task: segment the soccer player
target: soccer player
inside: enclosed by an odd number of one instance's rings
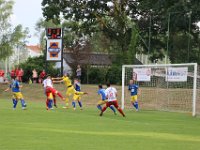
[[[53,83],[51,79],[51,76],[49,75],[47,75],[45,80],[43,80],[42,84],[44,88],[44,92],[46,96],[48,96],[46,94],[46,90],[47,84],[48,82],[48,86],[49,84],[52,88],[53,87]],[[48,99],[48,98],[47,98],[46,103],[47,108],[48,108],[48,104],[50,104],[53,98],[53,101],[54,105],[57,109],[56,98],[55,92],[54,94],[53,94],[51,93],[49,97],[50,100],[51,99],[49,103]]]
[[[44,93],[47,97],[46,102],[46,108],[47,110],[52,109],[54,108],[52,108],[53,98],[52,93],[49,94],[49,96],[47,96],[46,91],[47,84],[53,87],[53,86],[50,75],[47,75],[45,80],[43,80],[42,84],[44,88]]]
[[[133,108],[134,106],[137,112],[139,110],[138,101],[139,86],[136,84],[134,84],[134,80],[130,80],[130,81],[128,88],[129,92],[130,90],[131,98],[131,103],[133,106]]]
[[[117,91],[113,86],[112,88],[108,82],[107,87],[106,91],[105,91],[108,102],[106,102],[106,106],[104,107],[103,108],[100,114],[100,116],[102,116],[104,111],[108,108],[106,107],[110,107],[111,105],[115,105],[114,106],[120,113],[124,118],[125,116],[125,115],[121,108],[119,106],[117,100]]]
[[[22,88],[22,84],[21,86],[17,78],[15,76],[14,79],[12,81],[12,83],[11,83],[9,88],[4,91],[6,92],[10,89],[12,89],[13,95],[13,100],[12,98],[13,102],[13,109],[16,109],[17,104],[19,100],[21,101],[22,109],[25,110],[27,105],[26,104],[20,89]]]
[[[76,101],[78,101],[79,106],[82,111],[82,108],[81,95],[86,94],[88,93],[84,92],[81,92],[81,87],[80,80],[79,79],[75,79],[74,81],[74,85],[76,92],[74,94],[72,104],[74,111],[76,108]]]
[[[107,100],[106,99],[105,88],[104,90],[102,85],[97,86],[99,87],[98,94],[99,95],[101,96],[101,100],[99,100],[97,104],[97,108],[101,111],[102,111],[102,105],[106,104]],[[113,106],[110,106],[110,108],[114,113],[115,115],[116,113],[116,111]]]
[[[52,78],[54,83],[59,83],[63,82],[67,88],[66,95],[66,100],[65,98],[66,104],[66,106],[62,108],[69,108],[69,98],[70,96],[75,94],[76,92],[78,95],[78,91],[77,93],[73,85],[72,84],[68,74],[65,74],[63,77],[59,78]],[[59,81],[54,81],[57,80]]]
[[[44,85],[47,98],[46,102],[47,110],[50,109],[52,109],[52,103],[54,98],[54,105],[56,106],[55,94],[56,95],[58,95],[63,101],[64,99],[64,97],[60,94],[62,93],[58,92],[54,87],[53,89],[52,79],[51,81],[51,76],[49,75],[48,74],[47,79],[45,79],[43,83]]]

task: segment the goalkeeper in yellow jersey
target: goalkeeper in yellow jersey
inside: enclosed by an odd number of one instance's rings
[[[66,106],[63,108],[69,108],[69,98],[70,96],[76,94],[77,95],[81,94],[80,95],[84,94],[84,92],[79,92],[75,90],[74,86],[73,86],[71,81],[68,75],[69,74],[65,74],[63,77],[59,78],[52,78],[52,79],[54,83],[58,83],[63,82],[67,88],[66,95]],[[60,81],[55,81],[55,80],[59,80]]]

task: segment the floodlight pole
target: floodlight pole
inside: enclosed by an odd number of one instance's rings
[[[63,43],[64,39],[63,41],[64,35],[64,28],[62,28],[61,32],[62,30],[62,37],[61,35],[62,40],[62,44],[61,57],[61,76],[63,76],[63,59],[64,61],[63,56],[64,44]]]
[[[191,26],[191,16],[192,12],[190,10],[189,15],[189,19],[188,32],[189,32],[188,35],[188,49],[187,62],[189,62],[190,52],[190,40]]]
[[[168,25],[167,30],[168,28],[167,33],[167,51],[165,63],[166,64],[169,57],[168,58],[169,52],[169,43],[170,29],[170,20],[171,14],[169,11],[168,18]]]
[[[148,48],[148,63],[149,61],[149,55],[151,47],[151,30],[152,18],[150,14],[150,18],[148,19],[150,19],[149,26],[149,35]]]

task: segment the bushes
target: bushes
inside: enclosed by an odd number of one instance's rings
[[[90,85],[91,84],[101,84],[99,83],[104,84],[105,82],[105,77],[106,69],[104,68],[90,68],[88,75]]]
[[[27,62],[21,63],[19,67],[23,69],[24,71],[23,81],[27,82],[29,78],[32,78],[32,70],[35,69],[38,73],[38,77],[40,73],[44,68],[45,70],[45,60],[44,56],[38,56],[40,57],[28,58]],[[53,75],[51,76],[55,76],[59,74],[59,70],[54,68],[55,63],[53,62],[48,62],[47,65],[47,73]]]
[[[84,66],[82,69],[82,75],[81,79],[82,83],[87,84],[85,83],[94,84],[105,84],[108,82],[110,82],[112,84],[121,84],[121,67],[120,65],[116,66],[117,65],[105,68],[101,67],[102,68],[94,67],[90,67]],[[24,63],[20,64],[20,68],[23,68],[24,72],[23,81],[28,81],[28,79],[32,77],[32,71],[34,68],[38,72],[38,76],[43,69],[45,69],[45,60],[44,56],[39,56],[41,57],[30,58]],[[47,67],[47,73],[53,75],[51,76],[55,76],[59,75],[60,71],[59,69],[55,69],[53,68],[55,64],[54,62],[48,62]],[[75,77],[74,74],[73,77]]]
[[[121,84],[121,66],[112,66],[108,68],[104,68],[90,67],[89,69],[83,69],[85,73],[82,74],[82,83],[97,84],[106,84],[108,82],[112,84]],[[87,71],[88,70],[88,73]]]
[[[106,75],[106,81],[112,84],[121,84],[121,80],[122,78],[121,73],[122,75],[121,70],[122,72],[121,66],[112,66],[112,67],[108,69],[108,71]]]

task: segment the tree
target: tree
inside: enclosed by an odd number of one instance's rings
[[[53,23],[53,20],[45,21],[44,19],[40,18],[36,23],[35,29],[37,32],[38,37],[39,35],[40,41],[40,45],[43,50],[45,50],[46,45],[46,41],[45,37],[46,35],[44,34],[46,34],[45,30],[46,28],[61,27],[61,25],[55,25],[57,24]]]
[[[9,22],[9,18],[12,12],[13,1],[10,1],[0,0],[0,33],[1,31],[0,40],[0,60],[3,59],[4,59],[8,56],[11,55],[12,51],[11,51],[12,49],[10,44],[9,43],[9,38],[11,34],[11,33],[10,29],[11,25]]]
[[[23,68],[25,76],[23,76],[24,79],[22,80],[27,81],[30,79],[28,78],[32,78],[32,70],[35,69],[37,69],[35,70],[39,73],[38,74],[43,70],[44,70],[45,66],[45,58],[43,57],[45,57],[43,54],[42,56],[30,58],[28,58],[28,60],[20,64],[20,68]],[[55,62],[50,62],[50,63],[47,67],[47,73],[52,75],[53,76],[57,76],[59,74],[59,70],[54,68],[55,64]]]
[[[52,0],[43,0],[42,4],[44,15],[47,20],[52,19],[58,24],[61,20],[61,16],[68,21],[72,21],[78,24],[78,28],[86,35],[87,34],[93,36],[95,32],[103,32],[104,35],[112,41],[116,41],[117,47],[116,53],[122,53],[123,55],[127,53],[131,39],[131,29],[134,23],[138,25],[138,36],[139,40],[136,45],[143,48],[145,53],[150,55],[149,59],[153,60],[157,58],[163,58],[166,54],[170,56],[171,62],[175,63],[178,62],[190,62],[193,57],[197,62],[198,58],[193,55],[193,51],[198,48],[198,34],[197,30],[198,28],[196,24],[200,19],[200,0],[172,0],[168,1],[158,0],[91,0],[64,0],[66,1]],[[185,33],[188,45],[180,51],[183,55],[187,54],[186,60],[178,60],[173,59],[175,45],[177,41],[172,41],[176,39],[172,36],[181,36]],[[186,41],[179,40],[183,45]],[[178,39],[186,39],[180,37]]]
[[[46,40],[44,37],[45,35],[45,30],[46,28],[59,27],[59,28],[62,27],[64,35],[63,38],[63,46],[64,50],[66,50],[71,54],[74,61],[73,64],[71,62],[67,62],[74,71],[78,64],[81,64],[83,59],[87,59],[91,50],[91,45],[88,40],[89,37],[86,34],[85,36],[83,32],[79,27],[79,23],[77,23],[73,21],[66,21],[61,24],[63,25],[57,25],[53,23],[53,20],[46,21],[42,19],[40,19],[36,24],[36,29],[40,34],[41,44],[43,48],[44,49],[45,49],[46,43],[45,44]],[[66,61],[68,61],[67,59]]]
[[[127,61],[128,64],[133,64],[135,60],[135,56],[137,51],[137,46],[139,39],[138,35],[139,36],[138,30],[136,26],[136,25],[132,27],[131,36],[131,38],[128,50],[127,57],[128,60]]]
[[[142,35],[147,44],[149,40],[149,27],[151,30],[151,49],[150,47],[151,59],[153,60],[157,57],[162,58],[165,54],[169,54],[170,59],[172,63],[189,62],[193,62],[198,60],[196,54],[196,58],[193,54],[193,52],[198,46],[198,28],[196,24],[200,19],[200,1],[196,0],[172,0],[168,1],[158,0],[139,0],[138,3],[139,3],[138,7],[141,11],[141,17],[138,19],[140,31],[142,31]],[[180,45],[186,45],[180,49]],[[177,55],[185,57],[179,57],[175,58]],[[169,34],[169,40],[167,39]],[[167,32],[169,28],[169,33]],[[169,44],[167,47],[167,43]]]
[[[9,21],[10,17],[12,13],[13,1],[11,0],[8,1],[4,0],[0,0],[0,33],[1,31],[0,40],[0,60],[3,59],[4,59],[11,55],[13,51],[13,48],[17,46],[15,45],[19,45],[21,46],[25,45],[26,41],[25,40],[27,37],[28,33],[28,29],[22,29],[24,28],[20,25],[17,25],[17,26],[13,28]]]
[[[47,21],[51,19],[58,23],[60,22],[61,18],[60,19],[61,13],[65,20],[73,23],[76,28],[71,28],[78,36],[77,30],[80,34],[80,30],[83,35],[89,35],[90,37],[94,35],[94,33],[98,32],[102,32],[106,37],[110,39],[110,41],[116,41],[115,44],[117,44],[118,49],[116,49],[116,53],[127,53],[131,35],[131,31],[132,23],[131,18],[135,17],[134,14],[135,6],[137,3],[130,0],[123,1],[113,0],[114,1],[106,0],[94,0],[90,1],[84,0],[70,0],[62,1],[54,0],[53,3],[49,0],[43,0],[42,4],[43,8],[43,14]],[[57,10],[51,10],[55,8]]]

